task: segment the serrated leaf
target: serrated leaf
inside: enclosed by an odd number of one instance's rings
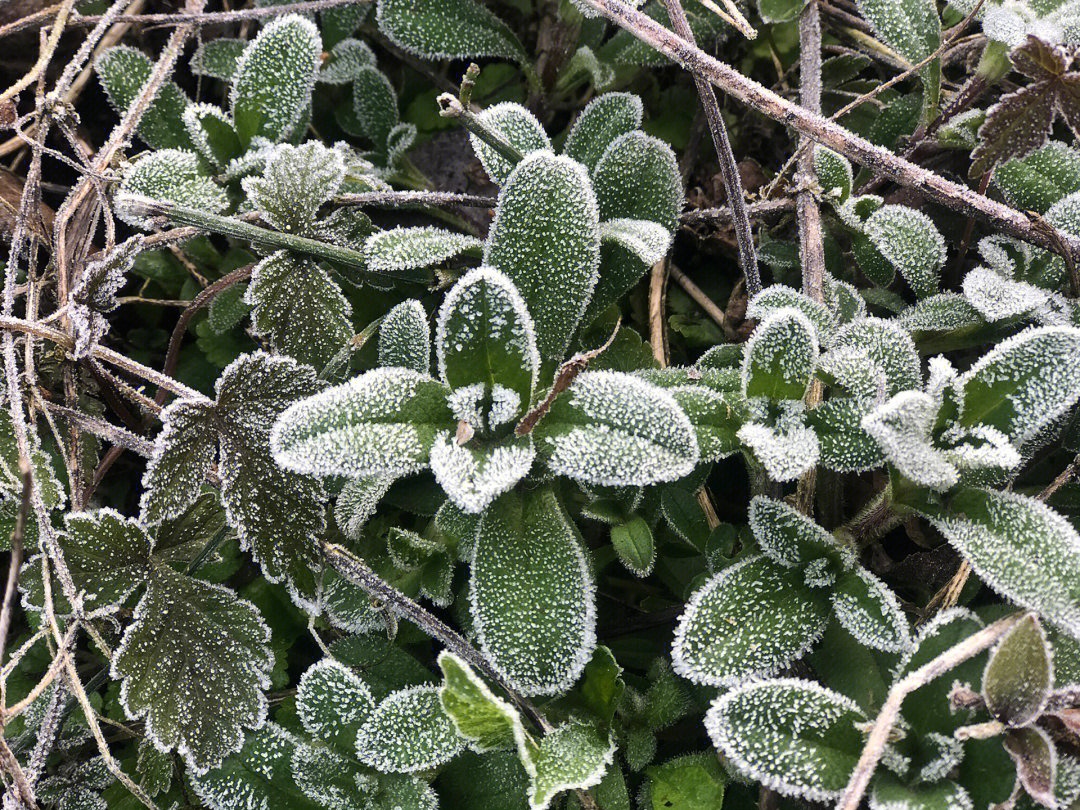
[[[853,701],[815,683],[794,679],[779,679],[740,686],[715,699],[705,718],[706,727],[714,744],[738,771],[782,795],[823,802],[838,798],[845,787],[862,751],[864,736],[859,728],[866,717]]]
[[[482,518],[471,570],[470,595],[474,623],[481,648],[497,669],[524,694],[561,694],[570,688],[588,662],[595,644],[596,609],[592,581],[579,535],[550,490],[542,489],[524,493],[508,492],[486,510]],[[520,588],[519,582],[529,581],[529,588]]]
[[[946,249],[944,238],[928,216],[917,210],[899,205],[885,205],[869,216],[864,225],[864,232],[878,250],[905,279],[917,297],[923,298],[938,292],[940,283],[940,274],[946,258]]]
[[[1052,141],[1021,158],[1001,162],[993,171],[993,182],[1010,204],[1019,210],[1033,210],[1040,214],[1045,214],[1053,204],[1068,195],[1080,190],[1080,155],[1075,148],[1059,141]]]
[[[292,778],[305,796],[327,810],[365,810],[369,805],[369,793],[374,787],[377,779],[367,768],[356,761],[355,757],[343,755],[332,749],[314,746],[299,742],[295,747],[291,759]]]
[[[410,299],[394,306],[386,315],[380,325],[378,343],[379,366],[405,368],[425,375],[430,370],[431,340],[427,316],[422,304],[417,299]]]
[[[74,333],[75,343],[73,354],[76,359],[85,357],[109,330],[109,323],[104,316],[120,306],[115,294],[127,283],[127,274],[131,269],[137,256],[143,248],[142,236],[135,236],[125,241],[112,250],[94,261],[87,262],[82,273],[71,290],[69,315]]]
[[[815,560],[825,558],[831,562],[836,573],[855,566],[855,556],[833,536],[814,521],[783,501],[757,495],[751,500],[748,515],[748,522],[761,551],[774,562],[788,568],[807,564]]]
[[[839,579],[831,595],[834,613],[842,626],[858,641],[866,646],[887,652],[898,652],[911,646],[910,626],[895,595],[887,585],[875,576],[860,566]]]
[[[264,338],[276,352],[287,355],[304,364],[321,369],[330,361],[352,336],[351,307],[338,286],[323,266],[309,258],[285,251],[277,251],[259,262],[252,271],[251,279],[243,300],[252,307],[252,323],[255,333]]]
[[[426,770],[447,762],[459,752],[464,744],[449,716],[442,710],[438,686],[416,686],[394,692],[382,701],[361,728],[356,739],[356,752],[361,762],[385,773],[407,773]]]
[[[1043,629],[1035,616],[1028,614],[1013,626],[992,651],[983,676],[982,689],[988,711],[999,721],[1010,727],[1024,726],[1035,720],[1045,709],[1053,685],[1054,675],[1050,649]]]
[[[136,98],[152,72],[152,62],[142,51],[126,46],[114,46],[103,51],[95,62],[94,67],[111,104],[120,115],[124,114]],[[190,102],[174,81],[165,80],[139,121],[136,131],[145,142],[155,149],[192,149],[194,145],[188,135],[181,116]]]
[[[173,773],[173,766],[172,757],[157,750],[149,739],[143,738],[139,743],[135,770],[138,777],[138,783],[146,792],[151,797],[168,792],[172,783]]]
[[[909,334],[901,325],[875,317],[867,317],[842,327],[838,333],[833,344],[834,349],[852,348],[865,350],[870,359],[884,372],[887,385],[884,393],[887,397],[902,391],[920,389],[922,382],[921,363],[914,342]]]
[[[988,109],[986,119],[978,131],[978,144],[972,153],[972,161],[968,172],[970,177],[980,177],[1003,161],[1028,154],[1045,143],[1050,132],[1054,114],[1055,87],[1053,82],[1038,82],[1002,96],[995,104]]]
[[[503,21],[475,0],[380,0],[377,6],[377,20],[380,31],[399,47],[427,59],[466,59],[478,57],[495,57],[523,63],[527,61],[526,52],[517,37]]]
[[[672,241],[672,235],[666,227],[650,220],[618,218],[604,221],[600,226],[601,243],[609,243],[617,245],[632,253],[645,264],[652,265],[659,261],[665,256]]]
[[[193,74],[207,76],[227,81],[231,81],[236,72],[237,64],[244,51],[247,43],[240,39],[222,37],[201,42],[190,62],[190,69]]]
[[[520,715],[512,705],[493,694],[489,687],[475,673],[470,666],[451,652],[444,650],[438,655],[438,663],[444,678],[440,691],[441,705],[460,735],[469,741],[472,748],[480,753],[521,744],[526,752],[534,745],[525,732]]]
[[[538,348],[543,359],[560,359],[565,350],[596,284],[600,242],[598,211],[590,182],[583,168],[572,160],[542,150],[528,156],[515,167],[504,185],[484,253],[484,262],[503,272],[517,287],[536,323]]]
[[[828,600],[820,592],[806,589],[799,569],[787,569],[762,556],[753,556],[722,570],[692,596],[676,628],[672,651],[672,662],[676,672],[691,681],[716,686],[734,685],[748,678],[770,676],[804,654],[823,633],[829,617]]]
[[[611,541],[617,555],[624,566],[637,576],[642,577],[648,576],[652,571],[656,557],[655,541],[648,524],[641,516],[634,516],[631,520],[611,527]]]
[[[1023,495],[965,487],[950,500],[947,513],[929,519],[970,563],[976,574],[989,586],[1010,600],[1034,611],[1072,636],[1080,638],[1080,587],[1074,574],[1080,564],[1080,537],[1067,521],[1043,503]]]
[[[212,410],[211,405],[183,400],[176,400],[161,413],[163,428],[155,440],[154,451],[142,479],[143,493],[140,503],[141,520],[154,526],[164,520],[177,517],[196,499],[217,455],[217,438],[211,426]]]
[[[540,423],[535,432],[538,452],[551,470],[586,483],[607,486],[645,485],[679,479],[691,472],[698,460],[698,449],[693,427],[670,393],[630,375],[611,371],[583,372],[554,402],[549,413]]]
[[[305,729],[311,734],[342,752],[351,754],[354,750],[357,733],[375,711],[376,702],[366,684],[350,669],[334,659],[324,659],[308,669],[300,679],[296,699],[297,712]]]
[[[163,149],[149,153],[140,159],[125,172],[118,194],[142,195],[155,200],[166,201],[216,214],[228,207],[228,200],[225,193],[205,172],[198,157],[194,152],[177,149]],[[126,222],[134,226],[145,228],[148,224],[142,219],[125,212],[125,207],[119,206],[116,214]]]
[[[344,534],[351,539],[359,541],[364,526],[374,514],[378,504],[395,480],[394,476],[375,476],[349,480],[343,487],[334,505],[335,522]]]
[[[525,157],[535,151],[552,149],[551,142],[537,118],[523,106],[514,102],[505,101],[492,105],[478,114],[479,122],[499,135]],[[469,133],[470,144],[492,182],[500,186],[505,185],[514,166],[507,158],[501,155],[492,147],[474,134]]]
[[[269,154],[261,175],[242,178],[242,185],[251,202],[263,215],[269,225],[280,231],[308,236],[314,225],[319,208],[337,193],[344,179],[346,167],[341,153],[316,141],[311,141],[301,145],[279,144]]]
[[[246,147],[256,135],[275,141],[281,139],[299,123],[310,105],[312,90],[321,59],[322,43],[316,26],[309,20],[294,14],[275,18],[249,43],[238,61],[230,96],[230,107],[238,136]]]
[[[400,120],[396,93],[388,78],[374,65],[365,65],[358,68],[352,87],[353,111],[361,131],[380,151],[386,148],[391,131],[399,124]]]
[[[228,589],[179,574],[166,565],[154,562],[150,568],[147,588],[113,658],[111,677],[122,681],[120,699],[128,719],[145,719],[147,733],[161,751],[176,748],[196,775],[220,766],[224,757],[241,749],[244,728],[257,728],[264,722],[267,705],[261,690],[268,688],[273,656],[268,645],[269,631],[255,607]]]
[[[526,768],[530,774],[529,810],[545,810],[559,793],[566,790],[592,787],[599,783],[613,760],[615,749],[614,739],[590,725],[577,721],[571,721],[561,725],[544,736]]]
[[[427,466],[430,447],[439,431],[453,429],[455,423],[446,403],[445,387],[428,377],[409,370],[384,368],[371,371],[295,404],[282,414],[274,426],[271,443],[275,460],[288,469],[314,475],[343,475],[354,478],[387,475],[398,476],[417,471]]]
[[[196,103],[188,106],[183,113],[182,120],[192,142],[201,155],[216,168],[220,170],[227,166],[241,155],[243,148],[233,126],[232,120],[220,107],[206,103]]]
[[[426,226],[409,228],[400,227],[375,233],[368,238],[363,249],[369,270],[373,272],[394,273],[431,267],[466,253],[477,253],[482,244],[477,238],[435,227]]]
[[[964,391],[963,406],[958,422],[963,425],[987,424],[1000,430],[1016,445],[1021,445],[1074,405],[1080,396],[1080,329],[1069,327],[1044,327],[1027,330],[1000,343],[960,376],[957,385]]]
[[[107,508],[91,512],[69,513],[65,515],[65,529],[59,540],[65,562],[78,592],[83,594],[83,609],[88,618],[115,612],[142,583],[148,572],[152,542],[149,536],[138,522]]]
[[[827,197],[840,204],[846,201],[851,193],[853,185],[853,177],[851,164],[846,158],[826,147],[816,145],[814,149],[813,162],[814,170],[819,184]]]
[[[591,173],[610,144],[618,137],[640,127],[643,116],[643,106],[640,98],[632,93],[612,92],[598,96],[588,103],[574,122],[566,138],[564,153],[582,164]]]
[[[802,400],[814,371],[818,355],[818,340],[816,331],[808,319],[798,310],[792,307],[784,307],[770,313],[756,328],[748,341],[742,371],[742,388],[744,396],[777,399]]]

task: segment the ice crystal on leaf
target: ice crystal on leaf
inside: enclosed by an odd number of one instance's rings
[[[570,159],[541,150],[529,155],[514,168],[503,187],[484,251],[484,262],[505,274],[517,287],[536,323],[538,349],[544,359],[560,359],[576,329],[596,284],[600,249],[599,214],[589,178],[581,165]]]
[[[888,652],[896,652],[908,648],[911,644],[910,627],[895,595],[881,580],[862,568],[857,568],[840,578],[831,597],[834,611],[841,625],[858,641],[868,647]]]
[[[601,241],[619,245],[634,254],[644,263],[651,266],[665,256],[672,240],[672,233],[662,225],[648,220],[617,218],[604,221],[600,226]]]
[[[140,159],[127,170],[120,185],[119,194],[139,196],[165,201],[214,213],[224,210],[229,204],[224,190],[218,187],[205,171],[197,155],[193,152],[176,149],[162,149],[148,154]],[[127,211],[123,205],[118,204],[116,210],[119,217],[129,224],[145,229],[150,225],[146,220]]]
[[[351,753],[355,745],[356,735],[375,710],[376,702],[367,685],[347,667],[333,659],[324,659],[308,669],[300,679],[296,700],[297,712],[305,729],[311,734],[341,751]]]
[[[393,693],[381,701],[360,729],[356,741],[357,755],[361,762],[385,773],[407,773],[426,770],[447,762],[463,749],[464,741],[458,734],[450,718],[443,710],[440,700],[438,686],[418,686],[403,689]]]
[[[555,796],[563,791],[576,788],[587,788],[599,784],[613,760],[615,751],[615,740],[586,723],[571,721],[561,725],[543,737],[532,759],[532,768],[527,768],[530,775],[530,787],[529,804],[530,810],[546,810]]]
[[[840,205],[847,200],[851,193],[853,185],[853,176],[851,164],[847,159],[832,150],[817,144],[814,148],[813,163],[815,173],[825,195]]]
[[[369,45],[365,42],[351,38],[346,38],[334,45],[330,50],[327,59],[323,62],[318,75],[318,82],[338,85],[347,84],[355,79],[363,67],[374,67],[376,63],[376,58]]]
[[[928,784],[922,783],[913,788],[888,772],[880,771],[873,781],[869,799],[870,810],[920,810],[927,807],[939,808],[943,810],[974,810],[974,804],[969,794],[962,786],[952,781],[935,781]]]
[[[431,449],[430,464],[436,479],[448,496],[466,513],[480,513],[497,497],[511,488],[530,471],[536,454],[531,436],[511,437],[489,445],[484,444],[477,448],[459,445],[450,431],[444,431],[437,436]]]
[[[818,354],[817,332],[808,318],[799,310],[792,307],[783,307],[769,313],[754,331],[747,343],[742,370],[742,388],[744,396],[774,399],[801,400],[816,366]]]
[[[1028,614],[1015,624],[1001,640],[990,655],[982,680],[982,692],[988,711],[995,719],[1009,727],[1025,726],[1033,722],[1043,713],[1050,698],[1054,680],[1052,654],[1044,630],[1034,615]]]
[[[145,719],[147,735],[162,752],[176,748],[197,775],[219,765],[225,756],[240,749],[243,739],[243,728],[257,728],[264,722],[267,705],[261,690],[269,687],[268,675],[274,658],[268,646],[269,631],[255,607],[224,587],[186,577],[157,562],[151,566],[146,592],[137,606],[112,663],[111,676],[121,681],[120,703],[131,720]]]
[[[844,569],[852,567],[856,562],[852,552],[818,524],[782,501],[762,496],[756,496],[751,500],[748,517],[749,525],[762,552],[775,562],[786,567],[792,567],[805,564],[824,557],[836,566]]]
[[[862,427],[862,420],[873,406],[871,401],[852,398],[832,398],[806,413],[806,421],[813,430],[819,442],[820,463],[828,469],[840,472],[859,472],[881,466],[886,460],[878,444]]]
[[[925,297],[938,292],[941,270],[946,258],[945,240],[928,216],[914,209],[898,205],[886,205],[872,214],[865,223],[865,233],[877,249],[896,269],[904,278],[918,297]]]
[[[494,694],[483,680],[479,678],[468,664],[452,653],[445,650],[439,654],[438,663],[445,679],[440,689],[440,699],[444,710],[453,722],[459,734],[468,741],[477,752],[483,752],[517,746],[525,759],[536,746],[526,733],[520,715],[512,705]]]
[[[984,267],[978,267],[969,272],[965,277],[962,286],[965,297],[987,321],[996,321],[1015,317],[1029,313],[1045,305],[1049,297],[1048,292],[1025,282],[1012,280]]]
[[[699,462],[716,461],[738,451],[741,447],[736,434],[745,417],[745,403],[740,395],[734,392],[720,392],[702,385],[686,385],[667,389],[693,426],[700,454]]]
[[[211,418],[211,405],[183,400],[176,400],[160,413],[163,427],[155,442],[154,451],[143,478],[144,491],[140,503],[142,520],[152,525],[177,517],[196,500],[217,456],[217,437],[205,428]]]
[[[378,348],[379,366],[405,368],[425,375],[430,371],[431,339],[427,315],[422,304],[417,299],[410,299],[394,306],[384,317],[379,329]]]
[[[463,59],[479,57],[494,57],[522,63],[527,58],[525,50],[516,36],[506,24],[484,6],[473,0],[379,0],[377,7],[377,20],[380,31],[401,48],[427,59]]]
[[[337,194],[345,175],[346,167],[341,153],[313,140],[300,146],[280,144],[269,154],[261,176],[246,177],[242,181],[243,188],[250,200],[264,215],[270,226],[283,232],[307,235],[312,228],[319,208]]]
[[[943,451],[933,445],[931,433],[937,419],[940,401],[921,391],[906,391],[896,395],[863,418],[862,426],[878,443],[889,462],[906,477],[916,483],[934,490],[944,491],[953,487],[959,480],[958,471]]]
[[[239,138],[236,134],[231,117],[216,105],[205,103],[190,104],[183,112],[182,120],[191,140],[198,152],[218,170],[223,169],[240,156],[242,149]]]
[[[373,272],[392,273],[434,266],[467,252],[478,253],[482,243],[477,238],[435,227],[426,226],[410,228],[400,227],[375,233],[368,238],[363,249],[369,270]]]
[[[886,383],[885,396],[891,396],[901,391],[921,388],[921,363],[912,337],[903,327],[893,322],[873,317],[867,317],[841,327],[831,348],[838,349],[850,348],[866,351],[869,357],[885,373]]]
[[[191,72],[196,75],[207,76],[227,81],[231,81],[236,71],[237,64],[247,44],[244,40],[234,38],[222,37],[203,41],[196,50],[189,63]]]
[[[151,60],[143,52],[131,47],[121,45],[108,48],[97,58],[94,67],[111,104],[120,115],[124,115],[150,77],[153,66]],[[155,149],[191,149],[193,145],[182,122],[182,114],[190,101],[174,81],[165,80],[139,121],[137,132],[144,141]]]
[[[119,304],[115,295],[125,284],[136,257],[143,247],[142,236],[134,236],[96,260],[87,263],[82,274],[71,290],[71,307],[69,316],[74,330],[75,344],[73,355],[76,359],[85,356],[109,330],[109,324],[104,315],[114,310]]]
[[[496,668],[524,694],[563,694],[573,685],[589,660],[595,645],[596,611],[592,580],[581,539],[551,490],[543,489],[525,493],[509,492],[493,503],[483,514],[472,563],[470,593],[472,613],[480,646]],[[519,586],[524,577],[529,581],[529,588]]]
[[[803,422],[802,404],[793,400],[798,407],[782,415],[775,426],[755,421],[745,423],[738,430],[737,437],[751,451],[773,481],[784,482],[793,480],[817,464],[820,457],[821,449],[817,433]]]
[[[258,135],[275,141],[290,133],[305,114],[311,102],[311,95],[320,62],[322,43],[318,30],[312,22],[296,14],[275,18],[249,43],[238,61],[230,96],[231,113],[241,142],[246,146]]]
[[[65,514],[65,529],[59,540],[65,562],[75,584],[83,599],[82,609],[87,617],[115,612],[146,578],[150,563],[151,539],[137,521],[123,516],[111,509],[106,508],[92,512],[71,513]]]
[[[566,138],[564,153],[584,165],[588,171],[592,172],[606,149],[617,137],[640,127],[643,117],[643,106],[640,98],[632,93],[614,92],[597,96],[588,103],[574,122]]]
[[[385,150],[392,131],[398,126],[400,119],[396,92],[385,74],[373,65],[365,65],[358,68],[356,76],[353,81],[353,112],[362,133],[373,143],[377,150]]]
[[[731,686],[752,677],[768,676],[778,672],[808,651],[824,632],[829,616],[828,597],[802,587],[801,571],[786,568],[763,556],[753,556],[722,570],[692,596],[676,628],[672,651],[672,664],[677,673],[694,682],[716,686]]]
[[[557,398],[535,432],[538,452],[551,470],[586,483],[607,486],[645,485],[676,480],[691,472],[700,457],[693,427],[670,393],[630,375],[610,370],[581,373],[564,394]]]
[[[520,153],[525,156],[539,150],[550,150],[552,146],[550,139],[535,116],[521,105],[513,102],[500,102],[485,109],[477,115],[481,122],[499,135]],[[515,166],[492,147],[471,132],[469,136],[471,146],[492,182],[500,186],[504,185]]]
[[[747,307],[746,317],[762,321],[774,312],[786,308],[792,308],[800,311],[813,326],[820,341],[827,344],[832,334],[838,326],[836,315],[823,304],[813,300],[803,293],[785,285],[775,284],[764,289],[750,300]]]

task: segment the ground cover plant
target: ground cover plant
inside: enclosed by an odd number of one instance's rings
[[[0,605],[0,768],[4,808],[289,810],[780,810],[832,804],[841,810],[1071,810],[1080,804],[1080,167],[1080,5],[1069,0],[645,0],[322,0],[173,5],[156,0],[18,1],[1,8],[0,223],[5,235],[0,327],[0,541],[8,569]]]

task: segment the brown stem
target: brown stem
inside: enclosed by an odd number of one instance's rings
[[[22,557],[25,525],[30,506],[32,479],[29,469],[22,472],[23,481],[21,498],[14,529],[10,539],[11,554],[7,579],[5,586],[2,609],[0,607],[0,663],[3,662],[7,639],[11,624],[18,576]],[[6,678],[1,678],[0,683],[0,718],[6,708]]]

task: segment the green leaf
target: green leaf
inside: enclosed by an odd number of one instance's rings
[[[774,24],[789,22],[797,18],[806,4],[806,0],[757,0],[757,6],[759,14],[764,22]]]
[[[183,121],[191,140],[203,158],[210,162],[217,170],[222,170],[241,155],[243,148],[233,126],[232,120],[220,107],[206,103],[190,104],[183,112]]]
[[[440,433],[432,446],[430,456],[431,467],[437,481],[453,502],[466,513],[479,514],[500,495],[515,486],[531,470],[536,454],[532,436],[519,437],[511,435],[494,441],[483,441],[472,444],[461,444],[449,430]],[[491,414],[489,420],[496,418]]]
[[[693,426],[700,454],[700,462],[716,461],[737,451],[740,446],[737,436],[737,432],[747,417],[746,404],[741,395],[733,392],[719,392],[705,386],[693,385],[667,389]]]
[[[917,210],[899,205],[885,205],[869,216],[864,225],[865,234],[879,251],[905,279],[917,297],[921,298],[936,294],[939,290],[941,269],[946,259],[946,249],[944,238],[928,216]],[[898,0],[885,0],[896,4]],[[903,0],[910,3],[914,0]]]
[[[376,66],[376,58],[374,53],[366,42],[350,38],[345,38],[331,46],[327,41],[326,29],[324,25],[323,30],[324,46],[330,48],[327,58],[321,65],[318,76],[318,81],[325,84],[340,85],[347,84],[355,80],[363,68]]]
[[[737,436],[744,446],[752,451],[757,462],[763,466],[770,479],[777,482],[791,481],[808,471],[818,463],[821,449],[816,434],[804,423],[802,403],[792,400],[795,407],[786,414],[782,414],[775,426],[757,422],[747,422],[739,429]]]
[[[375,789],[378,780],[370,770],[356,761],[354,756],[341,754],[332,749],[298,742],[292,755],[290,762],[293,780],[307,798],[330,810],[360,810],[369,806],[369,793]]]
[[[519,290],[536,325],[538,346],[542,359],[561,359],[579,322],[596,283],[600,244],[598,210],[590,182],[583,168],[571,159],[540,151],[525,157],[511,173],[502,190],[485,249],[484,262],[505,273]]]
[[[813,325],[799,310],[791,307],[784,307],[769,314],[756,328],[748,341],[742,371],[742,388],[744,396],[777,399],[802,400],[814,371],[818,355],[818,337]]]
[[[636,130],[618,136],[602,153],[592,174],[601,222],[626,219],[650,221],[662,226],[673,236],[683,204],[683,190],[682,179],[674,153],[665,142]],[[616,243],[610,241],[601,249],[599,279],[584,320],[585,324],[594,321],[603,311],[633,287],[650,266],[638,253]]]
[[[521,105],[514,102],[505,101],[490,106],[477,115],[480,123],[500,136],[520,153],[526,155],[539,150],[548,150],[552,148],[550,140],[540,123],[532,113]],[[471,146],[492,182],[500,186],[504,185],[515,166],[492,147],[471,132],[469,138]]]
[[[482,243],[477,238],[435,227],[426,226],[409,228],[401,227],[375,233],[368,238],[363,248],[369,271],[380,273],[398,273],[436,266],[463,254],[479,252]]]
[[[762,556],[753,556],[722,570],[692,596],[676,628],[672,651],[672,662],[676,672],[691,681],[716,686],[734,685],[749,678],[769,676],[781,670],[808,651],[825,630],[829,615],[827,598],[818,591],[806,588],[801,570],[784,568]]]
[[[400,120],[396,93],[388,78],[379,69],[372,65],[364,65],[359,68],[352,87],[353,101],[353,110],[361,131],[380,151],[386,148],[391,131],[398,125]]]
[[[623,670],[608,647],[598,645],[583,673],[579,689],[583,701],[592,714],[596,715],[606,727],[611,724],[617,707],[625,693],[626,685],[622,676]]]
[[[634,516],[630,521],[611,527],[611,541],[617,555],[624,566],[637,576],[644,577],[651,573],[656,559],[656,549],[652,533],[647,522],[641,516]]]
[[[475,673],[469,665],[451,652],[444,650],[439,654],[438,663],[445,679],[440,689],[440,698],[443,709],[453,722],[458,733],[469,742],[472,748],[480,753],[521,744],[527,749],[533,745],[524,729],[520,715],[515,708],[506,701],[494,695],[486,684]]]
[[[20,456],[12,417],[8,409],[0,409],[0,492],[6,500],[21,501],[23,487],[23,476],[21,472]],[[30,453],[34,471],[34,481],[41,490],[42,501],[49,511],[63,506],[66,496],[65,491],[57,475],[52,456],[41,447],[36,433],[31,432],[29,436],[31,447]]]
[[[418,471],[427,466],[431,446],[440,430],[453,430],[454,420],[447,406],[445,387],[428,377],[406,369],[381,367],[297,403],[281,415],[274,427],[271,442],[275,459],[286,468],[300,473],[318,475],[342,475],[355,478],[385,475],[399,476]]]
[[[607,486],[645,485],[682,478],[692,471],[699,458],[693,427],[671,394],[636,377],[619,372],[595,371],[580,374],[565,393],[558,397],[535,431],[538,452],[553,471],[586,483]]]
[[[352,337],[351,306],[339,287],[322,265],[308,258],[285,251],[276,251],[255,265],[243,300],[252,307],[252,323],[255,333],[264,338],[277,353],[288,355],[303,364],[322,369]]]
[[[319,208],[337,194],[345,177],[346,165],[341,152],[327,147],[315,140],[298,146],[279,144],[269,151],[264,168],[260,175],[242,178],[241,184],[252,204],[263,214],[266,221],[271,227],[283,232],[304,235],[311,234]]]
[[[880,768],[873,780],[869,802],[872,810],[971,810],[973,806],[972,800],[965,789],[954,781],[947,780],[936,782],[921,782],[914,787],[902,781],[891,773]]]
[[[715,757],[704,753],[680,756],[647,770],[649,781],[649,794],[653,808],[664,808],[668,810],[698,810],[709,807],[718,808],[722,806],[727,778]]]
[[[958,385],[965,393],[959,423],[965,425],[987,424],[1001,431],[1016,445],[1022,445],[1071,408],[1080,396],[1080,329],[1072,327],[1042,327],[1026,330],[1001,342],[959,377]]]
[[[818,524],[785,502],[763,496],[755,496],[750,503],[748,518],[750,527],[761,551],[774,562],[788,568],[804,565],[822,558],[829,560],[834,573],[852,568],[856,561],[852,552]]]
[[[839,579],[831,595],[833,609],[840,623],[857,641],[866,646],[887,652],[897,652],[912,646],[909,623],[894,593],[885,583],[863,568],[856,568]]]
[[[91,512],[71,513],[65,514],[65,529],[59,540],[64,559],[77,591],[84,594],[83,610],[88,618],[115,612],[133,591],[140,586],[147,575],[150,562],[151,539],[137,521],[122,516],[114,510],[107,508]]]
[[[941,43],[941,24],[936,5],[932,0],[858,0],[857,4],[861,14],[872,26],[879,39],[910,62],[917,63],[932,55]],[[940,81],[940,61],[936,59],[921,70],[926,95],[931,106],[936,108]]]
[[[150,76],[153,66],[150,59],[141,51],[127,46],[114,46],[103,51],[95,62],[94,67],[111,104],[122,117],[134,101]],[[143,140],[154,149],[191,149],[194,147],[181,118],[189,101],[174,81],[166,79],[139,121],[136,131]]]
[[[231,81],[235,74],[237,65],[245,49],[247,44],[244,40],[222,37],[205,41],[200,44],[190,61],[190,69],[193,74],[207,76],[227,81]]]
[[[850,196],[853,185],[853,177],[851,164],[846,158],[830,149],[816,144],[814,148],[813,165],[817,179],[826,197],[838,204],[844,203]]]
[[[562,694],[572,686],[590,659],[595,643],[596,611],[593,582],[578,533],[549,488],[520,493],[509,492],[494,503],[483,513],[471,570],[470,595],[473,619],[481,648],[503,675],[524,694]],[[520,587],[521,582],[529,582],[529,588]]]
[[[218,441],[211,424],[213,414],[211,405],[179,399],[173,402],[161,414],[163,428],[155,440],[154,451],[142,479],[143,493],[140,503],[141,521],[151,525],[180,516],[196,499],[216,459]]]
[[[1043,629],[1035,616],[1029,613],[1012,627],[992,652],[983,676],[982,691],[988,710],[998,720],[1009,727],[1024,726],[1033,721],[1043,712],[1049,698],[1054,676],[1051,654]]]
[[[630,252],[643,263],[650,266],[664,258],[671,244],[672,233],[662,225],[649,220],[618,218],[602,222],[600,228],[602,244],[616,245]]]
[[[564,790],[587,788],[599,784],[614,758],[615,740],[590,725],[570,720],[544,736],[526,768],[530,773],[529,810],[545,810],[556,796]]]
[[[145,719],[147,734],[161,751],[177,749],[195,775],[220,766],[224,757],[241,749],[244,728],[257,728],[264,722],[267,705],[261,690],[268,688],[273,656],[268,645],[269,631],[255,607],[226,588],[187,577],[160,563],[151,564],[147,588],[113,658],[111,677],[122,680],[120,701],[129,720]]]
[[[1072,147],[1058,141],[1053,141],[1021,158],[1004,161],[993,170],[993,182],[1011,206],[1020,210],[1033,210],[1040,214],[1045,214],[1051,206],[1066,196],[1080,190],[1080,154]]]
[[[524,300],[512,282],[500,271],[485,267],[472,270],[457,282],[445,298],[438,315],[436,329],[436,352],[440,376],[454,392],[451,396],[451,405],[457,418],[467,422],[479,431],[490,431],[515,419],[529,409],[540,366],[535,327]]]
[[[865,737],[860,728],[866,718],[853,701],[815,683],[796,679],[781,679],[748,684],[735,688],[715,700],[705,718],[706,727],[714,744],[738,772],[785,796],[799,797],[818,802],[827,802],[839,797],[845,787],[862,751]]]
[[[932,434],[941,406],[940,401],[921,391],[906,391],[898,394],[866,415],[862,421],[862,428],[874,439],[889,462],[905,477],[916,484],[937,491],[947,491],[959,482],[959,472],[946,453],[933,445]]]
[[[886,385],[885,396],[891,396],[901,391],[922,389],[922,366],[916,347],[909,333],[900,324],[874,317],[866,317],[853,322],[841,328],[835,338],[832,348],[838,350],[847,348],[864,350],[870,358],[885,373]]]
[[[748,318],[763,320],[775,311],[785,308],[793,308],[799,310],[813,326],[819,339],[827,343],[830,336],[834,333],[838,326],[837,316],[823,304],[818,302],[801,292],[782,284],[774,284],[765,288],[749,301],[746,314]]]
[[[838,472],[860,472],[881,466],[886,461],[877,443],[862,427],[862,421],[868,410],[868,404],[855,398],[836,398],[827,401],[806,413],[806,421],[813,429],[819,441],[821,465]]]
[[[218,767],[205,773],[192,775],[191,781],[200,799],[212,810],[235,810],[239,807],[274,807],[292,810],[325,810],[321,805],[308,798],[294,783],[290,762],[295,750],[302,745],[294,736],[275,723],[267,723],[258,730],[248,736],[240,752],[229,757]]]
[[[407,773],[426,770],[440,765],[452,759],[462,748],[464,741],[458,734],[453,723],[441,706],[439,687],[425,685],[406,688],[393,693],[382,701],[361,728],[356,739],[357,756],[361,762],[384,773]]]
[[[527,63],[526,51],[511,29],[493,13],[474,0],[379,0],[377,7],[377,20],[380,31],[398,46],[425,59],[469,59],[479,57],[494,57],[522,63]]]
[[[373,476],[364,478],[348,480],[343,487],[334,505],[334,517],[339,529],[352,540],[359,540],[364,526],[374,514],[379,503],[395,480],[395,476]]]
[[[246,147],[256,135],[273,141],[281,139],[299,124],[310,104],[312,90],[321,59],[322,45],[317,28],[311,21],[294,14],[275,18],[248,44],[238,62],[230,96],[230,105],[238,136]]]
[[[125,173],[118,193],[144,196],[155,200],[166,201],[216,214],[228,207],[228,200],[224,190],[217,186],[206,173],[198,156],[193,152],[176,149],[163,149],[149,153],[137,161]],[[126,212],[124,206],[117,206],[117,215],[127,223],[142,228],[147,227],[147,222]]]
[[[427,316],[422,303],[414,298],[395,305],[384,317],[379,327],[378,349],[379,366],[405,368],[421,374],[426,374],[430,371],[431,339]]]
[[[632,93],[613,92],[597,96],[588,103],[574,122],[567,136],[564,147],[564,154],[578,161],[591,173],[611,143],[620,136],[640,127],[643,115],[643,106],[640,98]]]
[[[486,810],[527,810],[528,776],[515,752],[495,752],[479,755],[466,751],[443,769],[439,776],[439,795],[443,808],[482,808]]]
[[[1046,807],[1058,807],[1058,802],[1054,794],[1058,761],[1057,752],[1053,742],[1047,732],[1037,726],[1011,729],[1003,736],[1002,744],[1016,765],[1018,779],[1025,790],[1035,801]]]
[[[1011,601],[1032,610],[1074,637],[1080,638],[1080,586],[1075,575],[1080,565],[1080,536],[1065,519],[1041,502],[1018,494],[971,488],[961,489],[949,502],[946,513],[928,518],[969,562],[977,575],[993,589]]]
[[[148,738],[139,740],[136,765],[136,772],[139,784],[146,792],[151,797],[168,792],[172,783],[173,773],[173,764],[172,757],[158,750]]]
[[[300,679],[296,697],[296,709],[306,731],[343,753],[353,754],[358,731],[375,711],[376,702],[369,688],[351,669],[334,659],[324,659],[309,668]]]

